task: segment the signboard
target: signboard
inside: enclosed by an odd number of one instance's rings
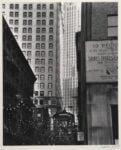
[[[104,40],[102,41],[87,41],[85,45],[86,59],[86,82],[117,82],[118,80],[118,41],[116,40]]]

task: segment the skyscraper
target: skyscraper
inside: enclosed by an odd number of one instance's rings
[[[60,23],[59,19],[60,13],[60,4],[58,3],[4,3],[6,4],[2,4],[2,12],[8,24],[18,43],[22,50],[24,55],[28,61],[37,79],[35,83],[34,90],[34,96],[53,96],[57,97],[61,96],[60,83],[60,75],[59,77],[60,69],[60,60],[59,56],[60,52],[60,42],[59,37]]]
[[[75,116],[76,118],[77,110],[77,91],[78,79],[76,65],[76,54],[75,37],[75,33],[81,29],[81,15],[80,10],[81,12],[80,6],[81,8],[81,3],[79,3],[79,5],[76,3],[63,3],[63,23],[63,50],[61,54],[61,59],[62,77],[62,85],[63,105],[66,110],[76,115]]]

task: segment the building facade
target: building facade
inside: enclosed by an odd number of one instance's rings
[[[36,97],[40,96],[41,97],[48,96],[61,97],[60,82],[60,41],[59,37],[60,23],[59,21],[60,17],[60,4],[58,3],[4,3],[6,4],[2,4],[2,12],[8,24],[18,43],[21,48],[23,53],[30,65],[37,79],[34,86],[34,96]],[[39,100],[35,102],[39,105]]]
[[[13,139],[7,138],[9,137],[14,138],[13,134],[14,135],[19,135],[21,132],[20,127],[20,123],[21,119],[24,123],[24,121],[28,123],[32,118],[32,107],[34,107],[33,103],[30,98],[33,94],[34,83],[36,79],[29,65],[22,52],[8,26],[4,18],[3,19],[3,142],[5,145],[10,144],[15,144]],[[25,125],[24,126],[24,130],[26,131],[27,129]],[[25,137],[26,139],[26,134]]]
[[[79,65],[78,64],[79,83],[79,87],[78,91],[79,95],[78,99],[79,113],[79,119],[80,131],[84,132],[85,137],[84,144],[97,144],[101,145],[101,144],[105,145],[110,144],[116,144],[118,140],[118,72],[118,14],[118,4],[112,2],[108,3],[104,2],[105,3],[82,3],[82,25],[81,32],[77,34],[77,50],[79,57],[76,58],[81,61],[78,61]]]
[[[63,27],[63,49],[61,54],[62,56],[61,60],[61,64],[62,78],[61,76],[62,82],[62,88],[63,102],[63,106],[66,110],[68,112],[75,114],[76,121],[77,123],[77,94],[78,80],[76,62],[76,54],[75,37],[75,33],[78,31],[80,31],[81,25],[80,27],[81,21],[81,8],[80,10],[81,5],[79,2],[79,6],[77,3],[63,3],[62,7]]]

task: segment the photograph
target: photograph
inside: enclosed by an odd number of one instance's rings
[[[50,1],[46,2],[42,1],[10,1],[12,2],[3,1],[1,5],[2,25],[2,59],[3,77],[2,81],[3,89],[3,104],[2,108],[3,116],[3,125],[2,132],[3,146],[45,146],[49,145],[62,146],[77,146],[92,145],[119,145],[119,136],[118,81],[118,2],[114,1],[94,2],[80,1],[70,2],[66,1],[58,2]]]

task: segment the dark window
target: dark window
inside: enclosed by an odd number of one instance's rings
[[[42,12],[42,17],[46,17],[46,12]]]
[[[23,41],[26,41],[26,35],[23,35],[22,38]]]
[[[27,25],[27,20],[23,20],[23,25]]]
[[[37,9],[40,10],[41,8],[41,4],[37,4]]]
[[[45,71],[45,67],[41,67],[40,70],[41,73],[44,73]]]
[[[37,20],[36,23],[37,25],[41,25],[41,20]]]
[[[42,90],[45,86],[44,83],[40,83],[40,87]]]
[[[41,59],[41,65],[45,65],[45,59]]]
[[[47,9],[46,8],[46,4],[43,4],[42,7],[43,10]]]
[[[18,33],[18,28],[16,26],[14,29],[15,34],[16,33]]]
[[[41,12],[37,12],[37,17],[41,17]]]
[[[23,33],[26,33],[27,32],[27,28],[23,28]]]
[[[32,25],[32,20],[28,20],[28,25]]]
[[[40,49],[40,43],[36,43],[36,49]]]
[[[44,96],[44,91],[40,91],[40,96]]]
[[[46,25],[46,20],[42,20],[42,25]]]
[[[19,23],[19,21],[17,20],[15,20],[15,25],[18,25]]]
[[[46,36],[44,35],[41,36],[41,41],[45,41],[46,40]]]
[[[53,41],[53,35],[50,35],[49,38],[50,41]]]
[[[9,15],[11,17],[13,17],[13,12],[10,12]]]
[[[11,20],[13,19],[9,20],[9,22],[12,26],[13,23],[13,20]]]
[[[40,33],[40,28],[36,28],[36,33]]]
[[[49,51],[48,53],[49,57],[53,57],[53,51]]]
[[[29,8],[31,11],[32,7],[32,4],[29,4]]]
[[[46,32],[46,28],[42,28],[42,33],[45,33]]]
[[[14,5],[12,4],[10,4],[10,9],[13,9],[14,7]]]
[[[40,80],[45,80],[45,75],[40,75]]]
[[[19,4],[15,4],[15,9],[19,9]]]
[[[27,17],[27,12],[23,12],[23,17]]]
[[[41,56],[44,57],[45,57],[45,51],[41,51]]]
[[[28,17],[32,17],[32,12],[29,12],[28,15]]]
[[[32,47],[31,43],[28,43],[27,46],[28,49],[31,49]]]
[[[35,54],[35,56],[39,57],[40,55],[40,51],[36,51]]]
[[[32,28],[28,28],[28,33],[32,33]]]
[[[45,49],[45,43],[42,43],[41,46],[42,49]]]
[[[24,4],[23,7],[23,9],[27,9],[27,4]]]
[[[22,48],[25,49],[26,47],[26,43],[22,43]]]
[[[49,25],[53,25],[53,20],[50,20],[49,23]]]
[[[39,67],[35,67],[35,72],[39,72]]]
[[[40,64],[40,59],[35,59],[35,64],[38,65]]]
[[[49,59],[48,62],[49,65],[52,65],[53,63],[53,59]]]
[[[52,17],[54,16],[54,13],[52,12],[50,12],[49,16]]]
[[[49,49],[52,49],[53,47],[53,43],[49,43]]]
[[[53,28],[49,28],[49,32],[52,33],[53,33]]]
[[[38,96],[38,91],[33,92],[35,93],[35,96]],[[37,101],[34,103],[38,103],[38,99]]]
[[[49,73],[53,72],[53,68],[52,67],[48,67],[48,71]]]
[[[48,75],[48,80],[51,81],[52,79],[52,75]]]
[[[32,36],[30,34],[28,37],[28,41],[32,41]]]
[[[37,35],[36,37],[36,41],[40,41],[40,35]]]
[[[15,12],[15,17],[19,17],[19,13],[17,12]]]
[[[54,5],[52,4],[50,4],[50,9],[53,9],[54,7]]]

